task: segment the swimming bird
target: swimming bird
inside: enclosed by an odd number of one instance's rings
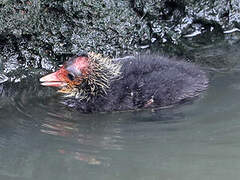
[[[175,105],[198,96],[203,91],[207,89],[208,85],[208,79],[206,73],[197,66],[193,64],[184,61],[157,55],[146,55],[128,56],[123,58],[113,59],[94,53],[88,53],[73,57],[66,61],[60,69],[41,78],[40,81],[43,86],[52,86],[60,88],[58,91],[64,95],[65,102],[68,106],[73,107],[82,112],[101,112],[118,111],[135,110],[148,108],[152,109]]]

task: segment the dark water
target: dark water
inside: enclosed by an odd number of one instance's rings
[[[203,180],[215,180],[235,179],[240,176],[240,100],[240,69],[236,68],[227,72],[213,72],[210,76],[210,88],[202,96],[193,102],[176,107],[155,112],[147,111],[119,113],[93,114],[82,114],[67,108],[60,103],[61,99],[56,94],[54,89],[39,86],[38,82],[34,80],[18,83],[22,85],[5,84],[0,89],[2,95],[0,99],[0,179],[7,180],[95,180],[121,180],[125,179],[138,180]]]

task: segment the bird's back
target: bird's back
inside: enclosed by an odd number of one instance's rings
[[[192,64],[181,61],[176,61],[176,60],[161,56],[153,56],[144,55],[136,57],[129,57],[124,59],[120,59],[121,63],[123,63],[122,70],[122,77],[117,81],[113,81],[111,91],[116,100],[120,106],[119,109],[140,108],[144,108],[166,106],[178,103],[184,100],[194,97],[198,96],[200,92],[206,89],[208,85],[208,79],[205,73],[196,66]]]

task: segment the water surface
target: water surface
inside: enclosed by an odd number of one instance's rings
[[[210,72],[210,88],[198,98],[192,102],[168,109],[153,112],[149,110],[137,112],[82,114],[66,107],[60,103],[61,99],[52,88],[40,87],[37,80],[30,80],[17,84],[5,83],[0,86],[0,129],[0,179],[7,180],[82,180],[121,180],[125,179],[138,180],[203,180],[226,180],[235,179],[240,176],[240,109],[240,69],[236,68],[227,72]]]

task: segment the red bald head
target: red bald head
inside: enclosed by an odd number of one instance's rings
[[[88,75],[90,70],[89,65],[89,60],[87,56],[78,56],[80,57],[73,58],[66,62],[64,64],[59,70],[53,73],[47,75],[41,78],[40,81],[42,85],[47,86],[63,87],[68,85],[69,86],[75,86],[80,84],[84,78]]]

